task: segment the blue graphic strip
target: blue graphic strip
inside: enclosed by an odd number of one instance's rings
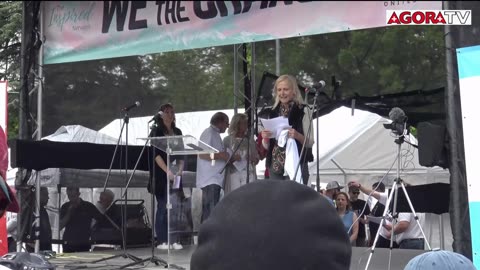
[[[480,61],[480,46],[471,46],[473,47],[458,48],[457,51],[458,71],[460,79],[472,77],[476,76],[480,76],[480,67],[479,69]]]

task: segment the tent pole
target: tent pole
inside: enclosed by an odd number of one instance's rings
[[[334,158],[331,159],[332,163],[334,163],[336,165],[339,170],[341,170],[342,173],[344,177],[344,186],[347,186],[347,175],[344,169],[336,162]]]

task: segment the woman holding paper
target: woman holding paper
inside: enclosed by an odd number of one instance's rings
[[[256,145],[254,140],[248,136],[248,115],[240,113],[233,116],[228,131],[228,135],[223,140],[224,146],[237,154],[241,157],[241,160],[229,164],[226,170],[224,190],[226,194],[247,183],[247,175],[248,177],[248,183],[257,180],[256,171],[256,166],[259,161],[259,155],[257,151]]]
[[[279,134],[275,134],[270,130],[266,129],[261,132],[263,139],[262,144],[264,148],[268,150],[266,164],[270,174],[271,179],[293,179],[294,175],[291,174],[291,168],[285,168],[286,160],[291,158],[291,153],[287,153],[287,148],[283,146],[278,145],[278,140],[290,139],[294,140],[297,151],[297,162],[294,162],[295,167],[294,174],[299,161],[300,163],[299,171],[295,173],[302,176],[303,184],[308,184],[308,172],[307,149],[312,147],[314,142],[313,137],[313,128],[311,125],[311,110],[303,103],[303,99],[295,78],[290,75],[281,75],[275,82],[273,93],[274,95],[274,102],[268,118],[284,117],[288,119],[288,123],[291,127],[282,132],[276,132]],[[305,144],[305,148],[301,157],[299,156],[301,152],[303,144]]]
[[[167,240],[168,235],[167,220],[167,181],[170,181],[170,198],[172,205],[184,198],[182,185],[180,180],[180,188],[173,189],[175,179],[181,176],[184,163],[183,156],[170,155],[170,165],[175,164],[175,166],[171,166],[167,169],[167,156],[165,152],[153,147],[155,158],[154,174],[155,190],[152,192],[152,183],[148,183],[148,191],[155,194],[157,202],[157,208],[155,220],[155,230],[159,249],[168,249]],[[156,118],[156,122],[153,124],[151,137],[175,136],[182,135],[182,131],[175,126],[175,114],[173,105],[168,103],[161,106],[159,112],[160,118]],[[171,235],[172,248],[177,249],[183,249],[182,245],[178,243],[176,237]],[[173,206],[173,210],[177,207]]]

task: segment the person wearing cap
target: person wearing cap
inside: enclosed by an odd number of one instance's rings
[[[209,218],[199,227],[198,245],[191,258],[190,265],[190,270],[265,270],[269,269],[282,270],[298,269],[307,270],[346,270],[350,268],[352,248],[342,222],[336,211],[325,198],[311,188],[293,181],[282,181],[267,179],[247,184],[231,192],[219,202]]]
[[[379,232],[377,231],[379,235],[377,242],[375,247],[385,248],[389,248],[391,243],[390,236],[389,228],[391,228],[391,221],[386,218],[382,227],[379,227]],[[368,188],[355,181],[348,182],[348,187],[358,188],[362,192],[367,195],[371,196],[378,200],[380,204],[385,205],[387,201],[388,197],[387,193],[380,192]],[[398,244],[393,240],[392,248],[397,248]],[[376,235],[372,235],[372,239],[374,242]],[[382,215],[383,217],[383,212]],[[372,244],[373,246],[373,241]]]
[[[467,258],[463,255],[450,251],[436,249],[426,252],[416,256],[409,261],[403,270],[460,270],[476,270],[476,269],[472,262]]]
[[[335,205],[335,201],[334,203],[337,194],[345,187],[343,186],[342,186],[336,181],[332,181],[327,184],[327,185],[324,192],[324,196],[330,201],[332,205]]]
[[[367,204],[364,200],[358,198],[360,192],[359,188],[351,186],[348,192],[350,199],[352,210],[356,212],[357,216],[362,214],[358,220],[359,227],[358,228],[358,234],[355,246],[362,247],[367,246],[366,239],[366,228],[365,224],[367,224],[366,216],[370,214],[370,209]]]

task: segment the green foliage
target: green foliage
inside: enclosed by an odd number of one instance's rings
[[[219,46],[192,50],[163,53],[145,56],[138,56],[51,65],[45,66],[44,105],[44,135],[53,132],[61,125],[78,124],[97,130],[117,118],[122,118],[121,108],[138,100],[143,105],[131,112],[131,117],[152,115],[162,103],[172,102],[177,112],[232,108],[234,96],[234,52],[233,46]],[[415,90],[427,90],[445,85],[443,27],[411,27],[378,28],[285,39],[280,41],[281,74],[289,73],[298,77],[300,83],[306,85],[323,79],[329,84],[332,75],[342,82],[341,90],[344,98],[358,94],[367,96]],[[9,67],[6,71],[0,67],[1,77],[7,78],[12,89],[18,91],[19,81],[21,14],[21,2],[5,1],[0,4],[0,59],[1,67]],[[264,70],[275,74],[275,40],[255,43],[255,58],[249,49],[246,58],[249,64],[255,59],[255,88],[259,86]],[[9,131],[18,132],[18,103],[10,99]],[[237,77],[239,81],[238,90],[243,91],[243,64],[239,58]],[[240,95],[238,105],[242,106],[244,96]],[[35,107],[30,110],[35,115]],[[19,96],[10,95],[13,99]],[[331,90],[330,84],[326,91]]]
[[[18,92],[20,68],[20,40],[22,21],[22,1],[4,1],[0,3],[0,80],[8,80],[9,89],[13,92],[8,94],[8,100],[9,104],[8,111],[8,137],[13,138],[17,137],[18,131],[18,115],[19,111],[18,104],[18,96],[15,92]]]

